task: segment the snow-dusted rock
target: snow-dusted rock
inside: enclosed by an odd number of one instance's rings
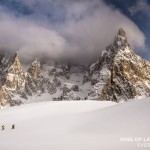
[[[32,77],[37,78],[39,77],[41,71],[41,67],[40,62],[37,58],[35,61],[33,61],[30,67],[27,71]]]
[[[11,57],[7,58],[4,57],[1,62],[1,68],[0,72],[1,74],[0,79],[2,87],[2,90],[4,99],[9,99],[14,95],[24,90],[25,86],[25,81],[26,83],[25,77],[25,73],[24,73],[22,65],[20,63],[18,54],[17,53],[15,54]]]
[[[40,64],[40,61],[37,59],[32,63],[27,71],[24,71],[19,59],[17,52],[15,55],[8,57],[0,58],[1,61],[0,66],[0,106],[5,106],[8,102],[11,106],[15,105],[19,105],[26,102],[33,97],[41,96],[43,94],[48,94],[51,100],[84,100],[82,99],[103,100],[115,101],[126,100],[136,98],[141,98],[150,96],[150,62],[142,59],[132,50],[128,42],[125,31],[121,28],[118,33],[114,40],[113,44],[106,47],[106,50],[103,50],[101,55],[99,59],[88,68],[81,66],[52,62],[49,64]]]
[[[150,96],[150,62],[145,60],[143,60],[138,56],[133,51],[128,43],[125,31],[122,29],[120,29],[117,36],[116,36],[113,44],[108,46],[99,59],[99,60],[90,67],[91,78],[93,78],[93,76],[97,76],[97,78],[95,78],[99,81],[94,85],[94,89],[92,94],[95,99],[104,100],[108,100],[117,101],[130,99]]]

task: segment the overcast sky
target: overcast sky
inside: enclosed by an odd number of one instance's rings
[[[132,2],[129,0],[0,0],[0,50],[5,52],[10,51],[18,51],[20,56],[23,61],[30,62],[36,57],[42,59],[71,60],[76,63],[80,62],[81,63],[86,64],[90,63],[99,57],[102,50],[104,50],[107,45],[111,44],[120,27],[124,28],[127,34],[130,43],[136,52],[140,54],[143,57],[149,59],[149,44],[150,32],[148,28],[150,25],[150,5],[148,0],[133,0]]]

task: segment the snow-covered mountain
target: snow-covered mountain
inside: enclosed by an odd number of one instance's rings
[[[85,99],[88,95],[88,91],[92,90],[92,86],[89,83],[83,84],[83,78],[87,71],[86,71],[85,67],[79,66],[70,66],[66,64],[59,64],[54,62],[48,65],[44,64],[41,65],[39,60],[37,59],[31,64],[29,68],[25,70],[23,66],[20,62],[18,54],[17,53],[12,56],[8,57],[4,57],[1,61],[1,86],[0,90],[1,106],[4,106],[8,104],[11,106],[19,105],[23,103],[27,103],[31,102],[32,97],[36,97],[40,96],[44,94],[49,95],[49,99],[54,100],[76,100]]]
[[[51,64],[40,64],[40,62],[37,58],[25,72],[24,66],[20,62],[18,54],[8,57],[2,57],[0,65],[0,82],[1,80],[0,89],[0,105],[4,107],[7,103],[11,106],[32,102],[32,97],[36,97],[40,96],[44,94],[49,95],[49,100],[84,100],[88,99],[97,100],[106,100],[119,102],[121,100],[126,100],[136,98],[146,97],[150,96],[150,62],[142,59],[133,51],[128,43],[125,31],[123,29],[119,29],[117,36],[115,38],[114,43],[108,46],[102,53],[98,61],[94,63],[88,68],[81,66],[75,66],[71,65],[52,62]]]
[[[119,29],[118,35],[115,38],[114,43],[110,45],[103,51],[101,56],[97,62],[92,64],[90,67],[90,75],[93,82],[93,79],[95,84],[93,90],[91,94],[91,96],[97,99],[104,100],[109,100],[116,101],[145,97],[150,96],[150,62],[142,59],[140,56],[136,55],[134,51],[133,51],[128,43],[125,31],[123,29]]]

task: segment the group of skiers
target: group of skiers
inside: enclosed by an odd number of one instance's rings
[[[1,130],[5,130],[5,126],[3,124],[1,127]],[[15,129],[15,124],[12,124],[12,128],[10,129]]]

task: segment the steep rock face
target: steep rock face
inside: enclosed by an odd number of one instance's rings
[[[135,98],[138,98],[150,96],[150,62],[141,59],[141,57],[137,56],[133,51],[128,43],[125,31],[122,29],[120,29],[117,36],[116,36],[113,44],[109,46],[103,51],[101,56],[97,62],[91,65],[90,70],[90,74],[91,80],[96,79],[97,80],[94,86],[94,90],[89,94],[91,98],[95,99],[106,100],[119,101],[123,99],[124,100]]]
[[[37,58],[31,65],[29,69],[27,71],[31,76],[35,78],[39,78],[40,73],[41,71],[41,67],[40,62]]]
[[[0,108],[2,105],[2,107],[6,105],[6,101],[4,97],[2,86],[1,84],[0,87]]]
[[[19,60],[18,54],[16,53],[13,57],[7,58],[4,57],[1,62],[1,71],[0,69],[1,78],[0,76],[2,88],[4,98],[7,99],[11,98],[11,96],[12,96],[20,91],[24,89],[25,85],[25,74]]]

